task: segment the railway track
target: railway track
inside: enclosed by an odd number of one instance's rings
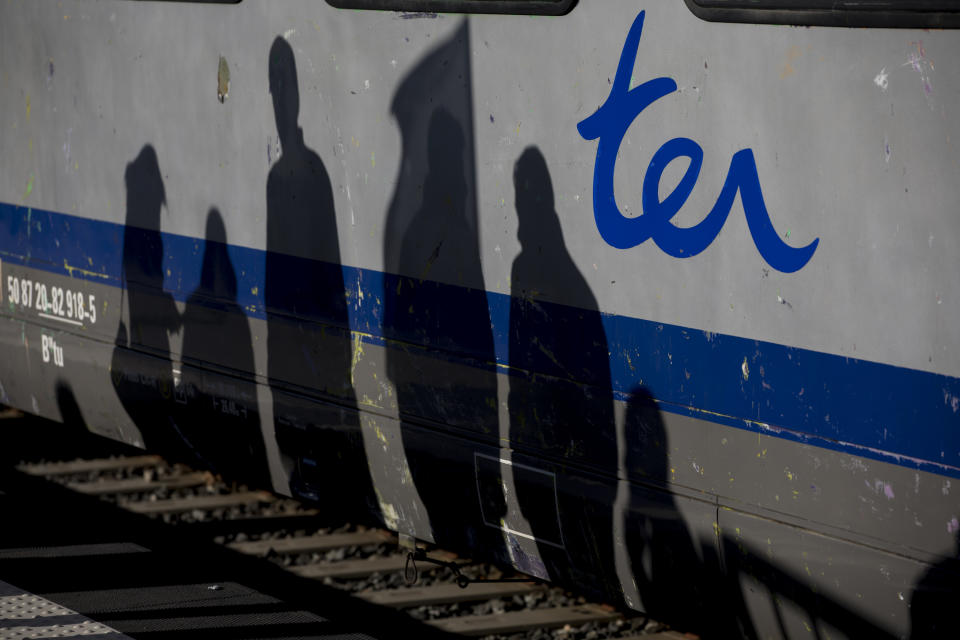
[[[399,547],[397,537],[390,531],[345,523],[335,527],[319,517],[318,509],[271,493],[228,484],[210,473],[167,462],[158,456],[135,455],[20,464],[18,470],[113,504],[117,507],[190,530],[232,551],[271,562],[296,575],[341,589],[369,603],[405,612],[413,618],[451,634],[486,638],[590,640],[639,638],[665,640],[691,638],[643,616],[595,603],[559,588],[524,580],[526,576],[502,573],[498,568],[464,559],[440,548],[421,548],[416,552],[419,560],[410,563],[409,550]],[[410,584],[412,567],[416,567],[416,584]]]

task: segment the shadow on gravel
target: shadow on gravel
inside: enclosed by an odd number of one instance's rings
[[[344,636],[382,638],[451,638],[396,611],[364,603],[339,590],[291,574],[272,563],[237,553],[215,544],[188,526],[175,527],[125,511],[95,498],[75,493],[54,483],[15,471],[12,466],[21,459],[72,459],[79,455],[100,458],[130,449],[88,434],[77,434],[54,423],[30,417],[4,419],[0,424],[14,446],[2,448],[0,476],[0,508],[4,525],[0,530],[0,580],[53,601],[136,638],[289,638]]]

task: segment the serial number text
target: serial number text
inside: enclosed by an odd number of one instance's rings
[[[96,323],[97,317],[94,295],[66,289],[56,286],[48,286],[41,282],[10,275],[6,279],[8,301],[11,305],[18,306],[22,309],[38,311],[40,316],[51,319],[68,321],[78,325],[84,322]]]

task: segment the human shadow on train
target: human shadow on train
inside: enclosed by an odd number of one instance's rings
[[[512,266],[509,335],[510,389],[509,393],[510,445],[515,451],[605,470],[617,469],[617,448],[607,339],[597,301],[567,249],[555,205],[553,187],[546,161],[539,149],[529,146],[516,162],[513,175],[520,251]],[[614,486],[607,483],[583,483],[583,487],[558,487],[556,500],[544,474],[525,471],[523,466],[513,465],[513,478],[521,512],[528,523],[549,577],[566,570],[570,557],[588,561],[576,566],[586,573],[580,583],[596,583],[598,578],[615,579],[612,533]],[[555,480],[560,483],[572,482],[561,473]],[[607,592],[618,592],[617,587],[607,584]]]
[[[439,445],[433,425],[496,446],[499,434],[494,343],[479,248],[471,83],[469,30],[465,19],[452,35],[437,46],[403,79],[390,106],[400,129],[402,149],[399,173],[387,216],[384,245],[383,331],[388,342],[387,373],[395,389],[406,460],[418,494],[428,513],[430,531],[447,545],[481,547],[496,555],[502,543],[498,529],[479,525],[462,536],[463,523],[478,523],[480,514],[472,446],[457,446],[454,439]]]
[[[714,611],[722,611],[719,606],[727,606],[732,602],[742,612],[738,615],[745,637],[759,637],[752,629],[778,628],[782,637],[790,637],[794,633],[801,633],[800,626],[820,637],[866,638],[888,640],[903,636],[862,615],[810,584],[810,576],[774,561],[771,550],[756,548],[728,532],[722,532],[719,538],[725,567],[717,592],[723,596],[716,604]],[[752,592],[752,605],[748,610],[745,603]]]
[[[217,471],[232,479],[243,480],[255,486],[269,488],[270,482],[258,408],[256,383],[247,377],[255,370],[251,333],[248,320],[237,302],[237,278],[228,250],[225,225],[220,212],[214,207],[208,213],[199,285],[189,296],[183,315],[182,378],[174,393],[177,426],[186,443],[204,467]],[[213,374],[209,369],[210,363],[234,371],[234,375]]]
[[[298,124],[300,104],[296,64],[293,50],[284,38],[277,36],[269,52],[269,85],[282,154],[270,169],[266,187],[267,227],[264,291],[268,330],[268,373],[273,395],[274,423],[278,445],[290,468],[291,491],[306,498],[320,498],[321,487],[335,486],[352,488],[369,500],[372,493],[356,411],[356,397],[351,381],[351,339],[332,186],[322,159],[304,143],[303,131]],[[311,402],[297,394],[319,396],[328,403]],[[337,492],[347,503],[352,502],[345,490]],[[333,498],[327,491],[323,499]]]
[[[630,392],[625,417],[625,471],[632,480],[629,505],[625,518],[625,531],[632,575],[642,602],[640,607],[653,617],[708,638],[760,637],[756,629],[778,629],[781,637],[792,637],[801,625],[816,638],[832,632],[843,638],[893,638],[893,634],[847,608],[810,584],[808,575],[799,574],[773,560],[772,548],[756,549],[740,537],[740,530],[725,532],[714,521],[717,506],[698,497],[680,497],[669,483],[669,453],[672,449],[658,404],[647,388],[639,387]],[[701,530],[707,530],[713,520],[713,535],[694,536],[687,519],[701,517]]]
[[[172,370],[169,335],[181,329],[181,318],[172,295],[163,290],[163,240],[160,232],[162,207],[166,204],[165,191],[156,153],[152,146],[146,145],[126,168],[124,176],[126,191],[126,217],[123,235],[122,258],[122,295],[126,298],[129,326],[120,320],[111,363],[111,378],[121,403],[140,432],[142,444],[173,459],[190,458],[190,453],[177,433],[172,419]]]
[[[934,566],[930,567],[915,587],[910,603],[911,639],[944,638],[956,633],[957,626],[955,609],[960,600],[960,528],[955,533],[954,557],[945,558]],[[952,520],[955,527],[956,520]]]
[[[664,421],[656,400],[646,387],[639,386],[632,390],[628,399],[624,421],[625,447],[624,463],[627,476],[640,481],[631,483],[629,505],[624,516],[624,526],[631,571],[643,610],[656,619],[676,624],[681,628],[717,638],[755,637],[734,581],[731,589],[723,589],[721,564],[715,545],[702,543],[692,535],[672,493],[667,491],[670,447]],[[689,615],[694,610],[698,616]]]

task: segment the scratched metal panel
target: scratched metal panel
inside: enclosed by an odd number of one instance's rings
[[[733,431],[717,442],[716,428],[708,422],[657,415],[655,407],[621,407],[625,413],[641,411],[626,423],[638,427],[624,462],[635,484],[618,483],[530,457],[456,438],[438,447],[436,434],[379,416],[371,406],[359,422],[367,443],[365,464],[353,454],[361,449],[356,420],[335,405],[310,401],[299,395],[275,395],[271,410],[282,412],[284,427],[276,430],[277,448],[269,447],[272,463],[293,472],[285,476],[295,494],[322,499],[332,481],[362,493],[367,467],[377,504],[387,524],[426,539],[438,538],[463,546],[478,545],[527,571],[602,588],[592,577],[605,567],[607,595],[621,593],[631,605],[674,616],[671,594],[712,608],[711,588],[729,592],[722,580],[735,579],[750,626],[764,629],[773,623],[769,608],[779,609],[791,628],[813,615],[830,629],[903,629],[903,610],[888,625],[886,600],[862,595],[867,604],[851,606],[849,589],[837,598],[811,595],[809,584],[820,584],[820,577],[802,578],[807,568],[825,563],[844,584],[872,585],[877,580],[857,578],[867,567],[882,566],[905,600],[915,598],[913,582],[926,575],[920,564],[901,559],[910,556],[933,563],[951,553],[957,525],[935,519],[954,504],[949,481],[931,474],[914,474],[894,465],[864,460],[774,438]],[[268,439],[269,391],[264,387],[253,401],[235,378],[208,372],[191,375],[185,366],[179,380],[164,388],[164,359],[132,355],[118,362],[113,345],[87,340],[71,332],[8,320],[1,340],[5,359],[32,373],[6,383],[7,400],[51,417],[115,427],[113,436],[136,442],[165,435],[136,413],[136,406],[150,407],[149,398],[125,407],[138,422],[139,434],[118,405],[117,393],[98,382],[105,368],[112,367],[117,387],[137,386],[141,395],[166,394],[169,413],[189,440],[211,436],[232,444],[230,461],[243,460],[235,445],[244,439],[248,416],[258,416]],[[772,540],[779,550],[774,563],[766,556],[745,556],[736,572],[722,569],[715,551],[719,532],[738,532],[727,553],[760,548]],[[508,481],[520,502],[498,520],[495,509],[478,509],[474,499],[485,500],[485,483]],[[549,473],[557,507],[529,509],[524,482]],[[76,354],[62,368],[43,360],[42,336],[52,336],[67,353]],[[477,453],[493,458],[510,456],[506,477],[486,477],[475,464]],[[807,543],[802,554],[789,539],[812,529],[831,534],[836,554],[823,549],[823,543]],[[196,431],[184,410],[195,399],[215,403],[216,416],[188,412],[216,430]],[[737,502],[711,503],[712,495],[732,492],[725,485],[730,478],[749,487]],[[367,346],[359,371],[378,361],[379,346]],[[717,624],[736,625],[740,619],[727,608]],[[900,523],[899,512],[909,513],[913,522]],[[906,523],[914,530],[900,537]],[[772,471],[783,464],[784,477]],[[764,514],[760,520],[742,511]]]
[[[956,190],[944,188],[955,170],[950,106],[959,88],[956,69],[935,60],[951,58],[957,45],[954,32],[776,28],[704,23],[678,3],[651,4],[639,46],[635,81],[670,76],[683,88],[650,106],[629,130],[617,168],[617,190],[625,210],[637,211],[639,176],[663,140],[686,135],[704,148],[704,173],[676,221],[692,225],[714,202],[734,150],[752,148],[773,224],[797,246],[821,238],[814,259],[797,274],[779,275],[757,255],[738,206],[719,237],[703,254],[686,260],[667,257],[649,242],[634,249],[615,251],[598,237],[590,209],[594,143],[581,140],[575,126],[607,98],[625,34],[605,35],[634,19],[636,3],[602,3],[559,19],[476,17],[469,24],[478,206],[485,287],[508,292],[510,258],[518,252],[512,208],[512,167],[525,145],[539,145],[550,168],[558,211],[571,255],[604,311],[956,375],[960,369],[954,335],[945,319],[956,313],[956,254],[937,242],[955,233]],[[9,9],[4,40],[4,111],[10,117],[3,199],[118,221],[123,220],[122,168],[147,141],[157,147],[167,188],[164,227],[196,238],[203,235],[202,213],[215,203],[224,211],[231,243],[261,247],[265,174],[276,151],[276,136],[266,79],[267,52],[274,36],[285,33],[297,52],[303,130],[307,145],[322,152],[331,172],[344,262],[376,268],[383,266],[382,231],[399,168],[400,142],[390,104],[396,90],[422,57],[462,26],[460,17],[400,21],[395,15],[286,7],[269,12],[254,2],[240,7],[131,6],[122,4],[71,9],[67,6]],[[231,63],[231,95],[222,106],[216,99],[216,63],[221,54]],[[541,39],[544,45],[518,59],[508,45],[520,36]],[[55,19],[44,38],[29,38],[26,23]],[[95,74],[80,65],[94,57],[110,71]],[[53,108],[76,101],[76,115],[64,118]],[[437,267],[431,277],[455,281],[457,276]],[[348,42],[367,44],[347,57]],[[542,296],[565,300],[562,287]],[[640,287],[636,274],[657,274]]]
[[[628,433],[628,439],[636,444],[627,448],[630,458],[643,464],[642,469],[626,469],[635,479],[688,488],[719,496],[722,505],[873,546],[925,560],[955,553],[957,526],[954,522],[960,505],[955,479],[924,471],[740,430],[719,430],[707,422],[663,412],[662,417],[669,454],[665,459],[668,467],[656,477],[650,477],[651,459],[659,460],[659,453],[642,452],[640,436]]]
[[[780,28],[703,23],[678,3],[605,2],[556,18],[476,16],[469,21],[470,71],[481,253],[486,288],[507,292],[511,259],[517,252],[512,170],[524,146],[536,144],[547,158],[562,226],[571,254],[604,311],[956,375],[960,370],[956,338],[945,319],[957,313],[956,255],[944,242],[955,233],[957,190],[944,187],[955,172],[956,119],[948,116],[960,88],[956,67],[938,62],[956,57],[956,32]],[[342,12],[308,2],[276,8],[258,2],[226,7],[110,4],[67,4],[62,7],[5,7],[3,112],[7,115],[2,199],[121,222],[123,218],[123,168],[146,142],[156,146],[167,189],[164,228],[201,238],[204,213],[213,203],[223,211],[232,243],[263,247],[265,173],[275,158],[277,138],[267,81],[267,55],[273,38],[285,33],[294,48],[300,81],[301,123],[307,145],[321,154],[332,177],[344,262],[382,268],[384,220],[400,170],[401,135],[390,105],[401,85],[431,51],[462,27],[462,18],[402,19],[391,13]],[[705,252],[689,260],[667,257],[650,242],[629,250],[613,250],[598,237],[590,207],[595,143],[582,140],[575,126],[607,99],[628,26],[640,8],[647,11],[633,81],[670,76],[681,88],[650,106],[629,129],[617,167],[617,193],[625,212],[638,212],[640,180],[651,156],[668,138],[688,136],[705,149],[702,176],[676,221],[692,225],[713,205],[735,150],[752,148],[773,226],[795,247],[821,238],[813,259],[798,274],[780,275],[758,256],[737,204],[718,238]],[[231,91],[223,105],[216,98],[219,55],[231,65]],[[519,38],[537,40],[538,47],[517,57],[509,46]],[[27,24],[46,24],[37,37]],[[562,288],[542,295],[563,300]],[[439,268],[435,279],[456,280]]]
[[[944,604],[943,596],[936,594],[937,570],[893,554],[885,553],[742,514],[721,511],[720,524],[728,584],[725,596],[748,613],[750,635],[772,636],[771,629],[778,629],[778,637],[793,637],[812,633],[823,637],[844,638],[874,637],[902,638],[931,633],[935,636],[947,630],[946,611],[930,610],[929,603]],[[812,578],[817,582],[817,588],[808,587]]]
[[[959,511],[954,493],[960,450],[955,428],[960,394],[959,284],[957,159],[960,37],[953,31],[763,27],[700,22],[683,2],[583,2],[565,18],[422,16],[335,10],[323,4],[246,2],[227,7],[162,3],[6,3],[0,7],[0,214],[0,274],[95,299],[100,317],[75,325],[13,305],[2,281],[5,363],[0,398],[54,418],[78,411],[97,429],[142,444],[149,414],[184,386],[248,432],[260,428],[267,456],[275,484],[310,493],[305,419],[314,409],[304,395],[338,403],[316,419],[329,428],[358,406],[363,444],[383,518],[429,539],[434,533],[404,456],[419,441],[408,425],[453,430],[494,450],[497,438],[517,456],[654,486],[925,561],[954,554]],[[626,221],[609,230],[610,210],[595,220],[597,143],[577,127],[608,100],[653,79],[670,78],[678,88],[653,101],[627,128],[611,180]],[[732,172],[741,191],[716,235],[681,232],[679,244],[646,226],[655,208],[679,183],[693,188],[672,222],[692,228],[710,211]],[[299,157],[326,189],[306,190],[330,216],[319,221],[276,194],[291,160]],[[791,274],[768,248],[807,246],[817,241],[811,257]],[[162,357],[129,365],[126,377],[118,343]],[[704,154],[698,177],[664,153]],[[342,262],[345,293],[322,289]],[[635,64],[618,76],[617,63],[636,52]],[[761,193],[772,227],[764,227],[756,194]],[[119,232],[123,223],[147,229],[140,237]]]

